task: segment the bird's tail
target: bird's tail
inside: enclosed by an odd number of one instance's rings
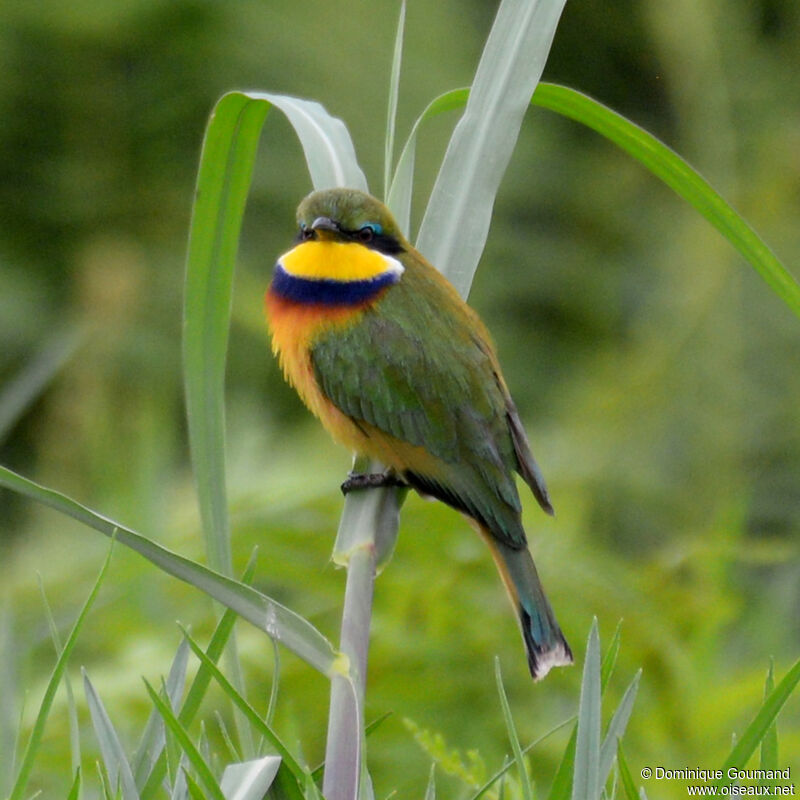
[[[481,525],[481,533],[488,543],[518,617],[527,654],[529,669],[535,681],[543,678],[552,667],[573,664],[572,652],[562,633],[542,586],[533,560],[527,548],[514,549],[500,541]]]

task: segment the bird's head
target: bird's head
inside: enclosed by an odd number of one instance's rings
[[[363,192],[352,189],[331,189],[310,194],[300,204],[297,215],[299,229],[294,247],[278,259],[270,291],[291,301],[316,305],[359,306],[377,299],[393,285],[399,282],[405,269],[401,255],[411,248],[400,232],[389,210],[379,201]]]
[[[373,250],[392,255],[403,252],[408,246],[391,213],[385,205],[373,197],[359,190],[338,188],[313,192],[300,203],[297,213],[298,226],[298,241],[332,241],[361,244]]]

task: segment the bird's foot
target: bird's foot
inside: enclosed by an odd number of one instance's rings
[[[388,470],[380,473],[357,473],[353,472],[349,473],[348,477],[341,485],[341,490],[344,495],[354,491],[372,488],[403,487],[409,485],[392,470]]]

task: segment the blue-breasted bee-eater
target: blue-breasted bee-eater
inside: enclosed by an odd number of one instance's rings
[[[278,259],[265,301],[273,348],[289,381],[334,439],[359,454],[381,461],[398,478],[423,495],[436,497],[471,518],[489,546],[518,615],[531,673],[538,680],[554,666],[572,664],[572,655],[543,590],[527,545],[514,473],[520,473],[545,512],[553,514],[548,492],[507,388],[489,334],[476,313],[461,298],[452,285],[407,242],[387,208],[372,196],[350,188],[313,192],[301,202],[297,214],[299,228],[295,246]]]

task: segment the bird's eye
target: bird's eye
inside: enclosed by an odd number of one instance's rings
[[[315,235],[314,230],[303,225],[300,229],[299,234],[299,238],[303,241],[307,241],[313,239]]]
[[[360,241],[364,243],[368,243],[372,241],[376,233],[375,226],[371,225],[365,225],[358,230],[358,236]]]

